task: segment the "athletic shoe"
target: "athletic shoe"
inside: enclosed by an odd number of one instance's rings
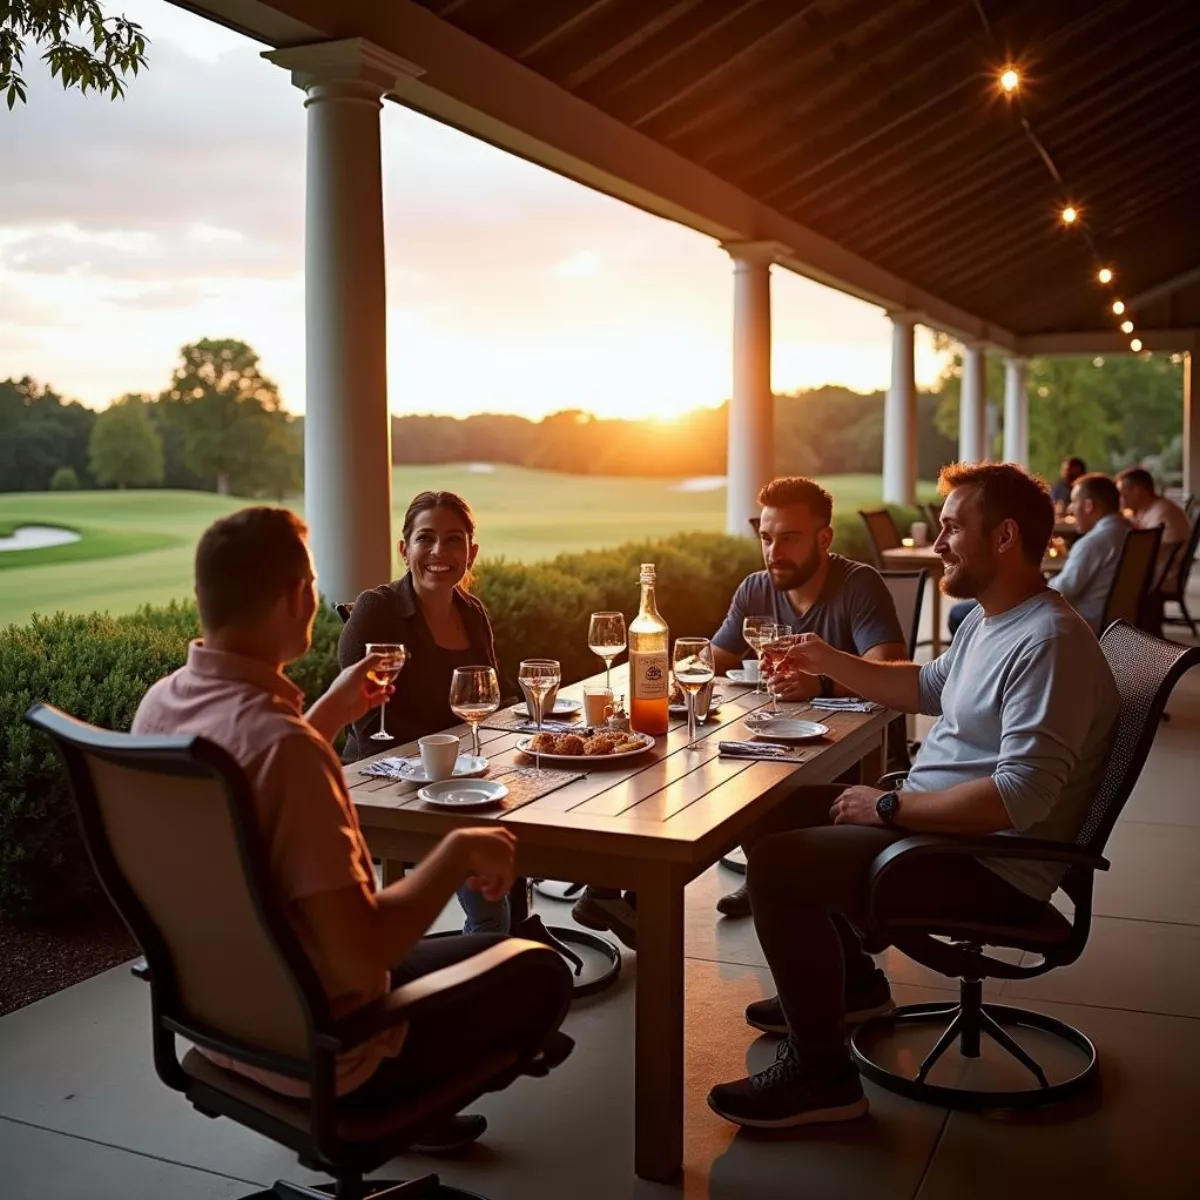
[[[581,899],[576,902],[572,910],[573,919],[582,926],[597,931],[611,931],[629,950],[636,950],[637,915],[635,906],[630,903],[629,894],[610,897],[595,895],[592,889],[588,888]]]
[[[453,1153],[477,1141],[487,1129],[487,1119],[479,1114],[458,1114],[437,1122],[421,1130],[417,1138],[409,1147],[413,1152],[434,1155]]]
[[[728,917],[747,917],[751,915],[751,904],[747,886],[744,884],[735,890],[719,898],[716,905],[718,912]]]
[[[709,1092],[708,1101],[710,1108],[724,1119],[744,1127],[770,1129],[796,1127],[816,1123],[846,1121],[866,1115],[869,1108],[858,1073],[850,1064],[829,1079],[822,1079],[805,1072],[788,1040],[780,1044],[775,1062],[765,1070],[742,1080],[718,1085]]]
[[[877,970],[869,986],[857,988],[853,993],[847,991],[845,1020],[848,1025],[857,1024],[892,1011],[895,1007],[886,976]],[[750,1003],[745,1009],[745,1019],[750,1026],[765,1033],[784,1035],[789,1031],[779,999],[775,997]]]

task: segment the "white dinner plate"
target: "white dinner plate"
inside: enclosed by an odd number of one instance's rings
[[[726,673],[726,678],[731,682],[747,686],[754,686],[759,681],[753,678],[747,679],[744,668],[731,668]]]
[[[469,778],[483,775],[488,769],[489,761],[486,757],[461,754],[457,757],[453,773],[453,779]],[[404,760],[407,764],[404,775],[406,782],[430,783],[419,756],[411,756]]]
[[[774,718],[767,717],[756,720],[747,717],[746,723],[754,737],[771,740],[794,741],[805,741],[818,739],[829,734],[829,728],[824,724],[799,719],[780,717]]]
[[[580,700],[564,697],[557,697],[553,710],[544,714],[544,718],[550,718],[575,714],[579,713],[582,709],[582,704]],[[524,701],[512,706],[512,711],[528,714],[528,710]]]
[[[428,784],[418,790],[418,797],[427,803],[438,807],[455,809],[474,808],[496,804],[508,795],[509,789],[499,781],[483,779],[466,780],[447,780]]]
[[[631,736],[641,739],[644,744],[638,749],[603,755],[561,755],[543,751],[540,755],[541,761],[559,763],[567,765],[591,764],[592,765],[623,760],[643,753],[655,745],[655,739],[647,734],[634,733]],[[532,758],[536,752],[529,748],[533,737],[526,737],[519,740],[516,749]]]

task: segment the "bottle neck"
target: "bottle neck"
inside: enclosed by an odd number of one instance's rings
[[[641,597],[639,615],[647,615],[661,619],[656,606],[655,583],[651,581],[641,581]]]

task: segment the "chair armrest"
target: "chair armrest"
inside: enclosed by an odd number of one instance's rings
[[[901,860],[940,855],[952,855],[976,858],[1013,858],[1058,863],[1090,870],[1108,870],[1110,865],[1105,858],[1069,844],[1042,839],[996,834],[977,837],[926,834],[910,836],[892,844],[875,857],[868,878],[869,887],[873,890],[879,880]]]
[[[885,790],[893,790],[897,785],[905,780],[909,772],[906,770],[889,772],[879,777],[876,786]]]
[[[509,938],[464,960],[430,973],[393,990],[375,1002],[317,1031],[315,1040],[323,1049],[342,1053],[389,1029],[436,1009],[477,989],[483,990],[497,985],[496,974],[530,954],[558,955],[542,944],[518,938]]]

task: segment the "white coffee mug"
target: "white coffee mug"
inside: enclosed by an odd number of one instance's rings
[[[448,734],[433,734],[418,739],[419,752],[423,770],[428,780],[432,782],[448,779],[452,777],[459,750],[459,740],[456,736]]]
[[[743,678],[749,682],[758,682],[760,674],[760,664],[758,659],[743,660],[742,666],[743,670]]]
[[[911,536],[914,547],[925,547],[928,543],[928,528],[926,523],[922,522],[914,522],[911,527]]]

